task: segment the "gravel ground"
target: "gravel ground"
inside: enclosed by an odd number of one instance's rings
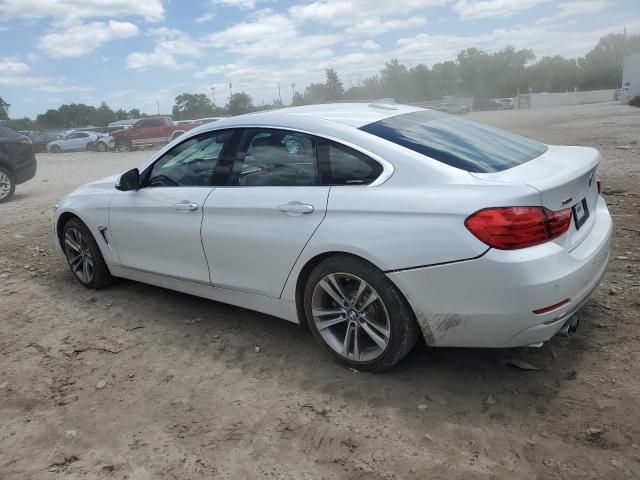
[[[539,349],[487,350],[459,349],[429,350],[421,344],[397,368],[382,374],[361,374],[334,363],[304,328],[265,315],[124,280],[101,292],[84,289],[71,275],[61,253],[53,247],[50,220],[53,204],[63,195],[85,182],[141,164],[150,151],[121,154],[78,153],[40,156],[37,178],[18,188],[15,200],[0,207],[0,479],[106,478],[123,479],[207,479],[216,478],[507,479],[619,479],[640,477],[640,426],[638,408],[640,393],[640,302],[640,185],[639,146],[640,109],[610,104],[544,110],[476,113],[469,116],[549,143],[591,145],[605,155],[600,171],[616,225],[609,271],[601,287],[580,313],[581,328],[571,339],[555,338]],[[524,360],[538,367],[539,371],[522,371],[503,364],[509,357]]]

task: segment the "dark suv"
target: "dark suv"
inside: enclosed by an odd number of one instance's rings
[[[14,193],[16,185],[26,182],[35,176],[37,165],[32,143],[30,139],[4,126],[0,125],[0,203],[10,200]]]

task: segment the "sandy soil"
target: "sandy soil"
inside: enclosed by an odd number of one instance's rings
[[[357,373],[334,363],[304,328],[268,316],[124,280],[103,291],[86,290],[75,281],[60,252],[53,248],[50,221],[52,207],[58,198],[84,182],[140,165],[150,152],[40,155],[38,177],[19,188],[14,201],[0,206],[0,479],[84,479],[337,478],[360,479],[529,479],[640,478],[640,332],[640,221],[639,108],[606,104],[539,111],[477,113],[470,116],[549,143],[592,145],[604,154],[601,173],[616,225],[611,264],[604,283],[580,313],[581,329],[571,339],[555,338],[539,349],[493,350],[447,349],[431,351],[420,344],[401,365],[384,374]],[[522,359],[538,367],[539,371],[522,371],[503,364],[509,358]]]

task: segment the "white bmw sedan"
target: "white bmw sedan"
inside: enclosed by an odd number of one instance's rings
[[[223,119],[187,132],[158,152],[143,167],[85,185],[58,202],[55,215],[55,232],[73,273],[86,288],[105,288],[115,277],[122,277],[252,309],[308,326],[319,342],[338,359],[360,370],[381,370],[392,366],[410,351],[421,333],[429,346],[474,347],[539,346],[553,336],[576,329],[574,315],[602,279],[607,265],[612,221],[600,192],[597,171],[600,155],[592,148],[546,145],[466,119],[431,110],[387,103],[322,105],[284,109]]]

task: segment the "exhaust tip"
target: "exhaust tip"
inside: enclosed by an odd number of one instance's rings
[[[562,326],[558,332],[558,335],[565,337],[569,337],[570,334],[576,332],[579,324],[579,320],[577,316],[573,316],[567,320]]]

